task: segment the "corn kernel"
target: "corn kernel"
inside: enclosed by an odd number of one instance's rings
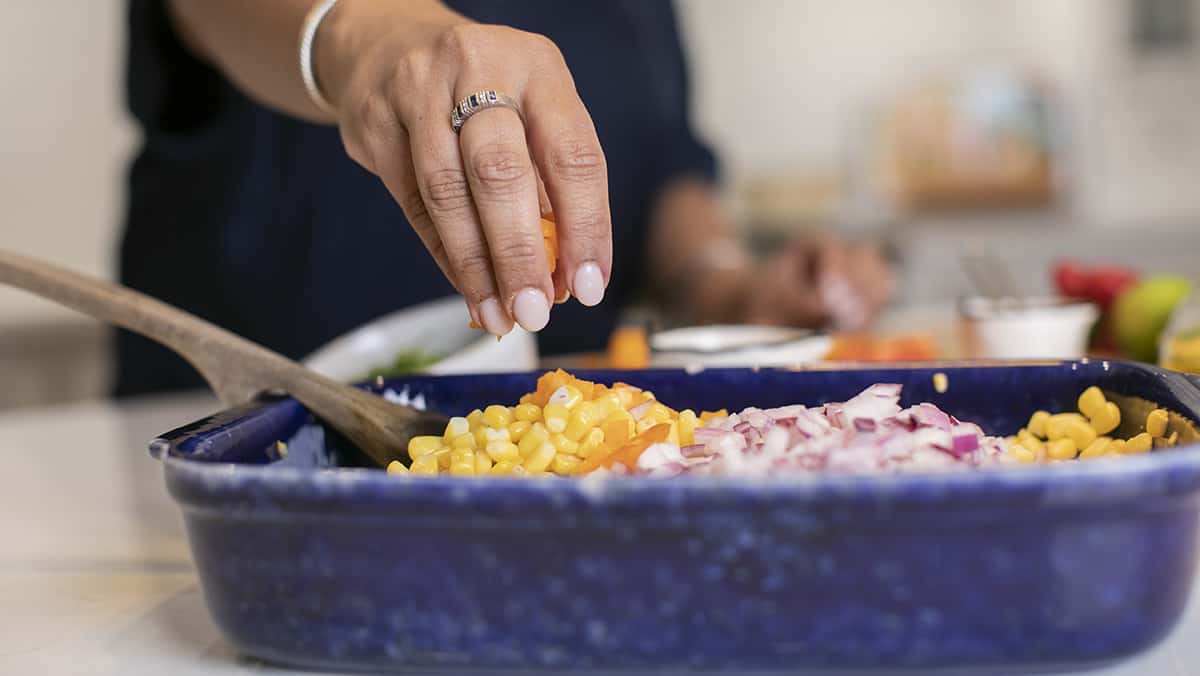
[[[491,429],[480,424],[479,426],[473,427],[471,435],[476,439],[476,447],[478,448],[486,446],[489,441],[487,433]]]
[[[1074,443],[1077,449],[1084,449],[1091,445],[1097,438],[1097,433],[1090,423],[1072,419],[1067,422],[1064,429],[1067,438],[1071,439]]]
[[[1080,396],[1078,400],[1078,410],[1090,419],[1102,415],[1107,401],[1099,388],[1095,386],[1090,386]]]
[[[510,430],[506,427],[498,428],[484,427],[484,437],[487,443],[491,443],[497,441],[512,441]]]
[[[577,406],[571,413],[564,433],[567,438],[573,441],[580,441],[588,432],[602,421],[602,406],[591,402],[584,402]]]
[[[516,420],[508,426],[510,438],[513,442],[519,442],[526,432],[532,427],[532,423],[527,420]]]
[[[490,405],[484,411],[482,417],[482,422],[489,427],[495,429],[499,429],[506,428],[512,421],[512,415],[507,407],[499,405]]]
[[[521,466],[528,472],[533,473],[545,471],[550,465],[556,454],[556,447],[548,441],[543,443],[528,456],[524,460]]]
[[[506,461],[516,462],[520,456],[519,447],[511,442],[497,441],[488,444],[485,448],[485,452],[494,462],[498,463]]]
[[[433,457],[437,463],[438,469],[444,471],[448,469],[451,462],[452,455],[450,449],[446,447],[442,447],[437,451],[426,457]]]
[[[578,389],[569,385],[563,385],[556,389],[549,398],[547,406],[554,405],[560,405],[569,410],[575,407],[582,399],[582,394]]]
[[[1045,423],[1046,439],[1053,441],[1064,438],[1067,434],[1067,425],[1069,421],[1087,422],[1086,418],[1080,414],[1074,413],[1063,413],[1050,416]]]
[[[474,456],[469,460],[452,462],[448,468],[448,473],[453,476],[475,476],[475,467]]]
[[[545,406],[543,410],[543,416],[546,427],[550,432],[557,433],[564,432],[568,421],[569,411],[565,405],[560,403],[550,403]]]
[[[1074,442],[1069,438],[1064,437],[1052,441],[1047,444],[1047,455],[1050,459],[1057,460],[1066,460],[1075,458],[1078,450]]]
[[[1113,453],[1112,439],[1105,437],[1099,437],[1091,444],[1082,450],[1079,455],[1079,459],[1088,459],[1102,457]]]
[[[1045,443],[1039,439],[1027,429],[1021,429],[1017,435],[1017,442],[1034,453],[1036,457],[1044,457],[1045,453]]]
[[[1150,434],[1143,432],[1133,437],[1128,440],[1123,451],[1124,454],[1139,454],[1149,452],[1153,446],[1153,439]]]
[[[483,475],[489,472],[493,465],[492,459],[485,453],[477,453],[475,456],[475,475]]]
[[[409,469],[411,474],[418,475],[436,475],[438,472],[438,464],[436,456],[431,454],[414,458]]]
[[[1166,438],[1166,446],[1173,447],[1177,445],[1179,437],[1178,431],[1173,431],[1170,436]]]
[[[939,394],[943,394],[948,390],[949,382],[948,377],[945,373],[939,372],[932,375],[932,383],[935,391]]]
[[[513,474],[514,469],[516,466],[515,462],[509,461],[502,461],[494,464],[489,471],[489,474],[495,476],[507,476]]]
[[[1047,437],[1045,425],[1050,416],[1048,412],[1040,410],[1033,413],[1026,427],[1034,436],[1044,439]]]
[[[640,401],[640,390],[622,383],[618,383],[614,385],[612,392],[617,396],[618,402],[618,407],[622,410],[627,410],[633,406],[635,401]]]
[[[1163,409],[1155,409],[1148,414],[1145,425],[1145,431],[1153,437],[1163,437],[1166,433],[1168,422],[1168,413]]]
[[[480,426],[482,422],[483,411],[474,408],[466,417],[472,430]]]
[[[535,423],[530,429],[522,438],[519,444],[519,454],[522,458],[527,457],[549,439],[549,433],[546,427],[540,423]]]
[[[1124,454],[1128,442],[1120,439],[1113,439],[1110,445],[1110,454]]]
[[[665,423],[673,420],[675,416],[673,411],[659,402],[655,402],[650,407],[643,419],[643,420],[650,419],[657,423]]]
[[[387,467],[387,473],[391,475],[408,475],[410,470],[398,461],[392,460]]]
[[[580,459],[571,455],[565,455],[561,454],[556,455],[551,464],[551,469],[554,473],[565,476],[573,474],[581,463]]]
[[[451,449],[466,449],[475,450],[479,446],[473,434],[465,434],[455,438],[450,444]]]
[[[608,417],[618,410],[623,410],[621,399],[617,392],[613,391],[606,391],[592,401],[599,407],[602,419]]]
[[[471,426],[466,417],[452,417],[447,424],[445,430],[443,437],[447,443],[461,435],[468,434],[471,430]]]
[[[1034,463],[1037,459],[1035,452],[1019,443],[1008,445],[1008,453],[1022,463]]]
[[[542,414],[541,410],[537,405],[527,403],[518,405],[514,410],[514,416],[517,421],[534,422],[541,420]]]
[[[510,475],[515,476],[526,476],[530,473],[521,465],[517,464],[510,469]]]
[[[600,428],[593,428],[580,444],[578,453],[579,457],[586,459],[603,446],[605,442],[605,434]]]
[[[579,443],[568,438],[562,434],[554,434],[550,436],[550,441],[554,446],[557,452],[572,455],[576,455],[579,450]]]
[[[433,453],[442,447],[443,441],[441,437],[435,436],[416,436],[411,438],[408,447],[408,455],[413,460]]]
[[[1119,407],[1114,402],[1106,402],[1101,411],[1097,416],[1091,419],[1091,423],[1097,434],[1102,435],[1108,434],[1117,429],[1121,421],[1121,415]]]
[[[694,441],[694,431],[698,425],[698,419],[695,413],[690,409],[686,409],[681,411],[678,418],[679,428],[679,443],[683,446],[693,445]]]

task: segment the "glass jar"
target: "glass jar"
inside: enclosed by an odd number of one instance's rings
[[[1159,364],[1166,368],[1200,375],[1200,293],[1194,293],[1175,309],[1162,335],[1159,351]]]

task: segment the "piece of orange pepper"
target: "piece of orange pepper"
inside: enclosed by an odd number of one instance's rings
[[[665,442],[670,435],[671,423],[661,423],[650,428],[635,437],[625,444],[607,453],[597,453],[590,457],[580,464],[577,470],[576,474],[586,474],[601,468],[610,469],[619,463],[630,469],[635,468],[640,455],[653,444]]]

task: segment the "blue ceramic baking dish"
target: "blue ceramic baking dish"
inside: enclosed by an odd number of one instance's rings
[[[307,667],[457,673],[473,671],[640,671],[817,672],[1057,670],[1103,664],[1140,652],[1165,637],[1181,614],[1196,574],[1200,446],[1109,460],[946,474],[749,481],[702,479],[401,479],[377,470],[329,467],[354,456],[286,398],[220,414],[154,440],[171,493],[181,506],[208,607],[224,635],[240,651],[269,660]],[[930,401],[999,435],[1015,432],[1034,409],[1068,410],[1088,384],[1158,402],[1196,422],[1200,415],[1200,389],[1182,375],[1124,362],[939,367],[950,379],[945,395],[933,390],[931,368],[794,372],[769,370],[658,371],[586,374],[601,381],[624,380],[653,389],[664,402],[697,408],[768,406],[846,399],[873,382],[902,382],[906,402]],[[490,402],[512,401],[533,386],[535,373],[470,377],[417,377],[388,383],[444,412],[463,412]],[[289,442],[287,458],[279,462],[271,450],[278,438]]]

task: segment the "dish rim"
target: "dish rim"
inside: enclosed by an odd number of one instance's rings
[[[375,468],[318,468],[199,460],[173,451],[180,438],[199,435],[194,429],[210,417],[160,436],[150,443],[151,454],[162,460],[173,496],[189,508],[212,502],[241,501],[254,494],[256,503],[287,504],[291,510],[361,509],[365,505],[406,505],[522,509],[536,503],[558,507],[581,502],[598,506],[676,507],[682,503],[699,507],[768,506],[818,502],[871,505],[900,502],[933,506],[968,499],[981,505],[1010,501],[1020,494],[1039,505],[1096,505],[1142,498],[1147,495],[1178,496],[1200,492],[1200,444],[1140,455],[1084,462],[890,474],[823,474],[754,478],[680,476],[666,479],[639,477],[552,477],[536,479],[507,477],[397,477]],[[1180,412],[1193,419],[1200,414],[1200,378],[1147,365],[1127,363],[1152,375],[1173,381],[1167,385],[1188,410]],[[978,368],[981,362],[932,362],[897,365],[868,364],[869,370],[890,371]],[[307,415],[293,399],[283,399],[221,412],[230,416],[287,404]],[[1084,363],[1077,360],[1047,360],[1008,363],[986,362],[987,366],[1039,366]]]

